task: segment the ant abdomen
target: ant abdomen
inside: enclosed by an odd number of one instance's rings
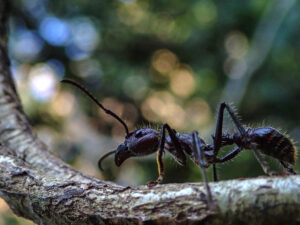
[[[270,127],[265,127],[261,128],[253,129],[250,133],[250,137],[252,141],[256,144],[258,149],[259,149],[265,154],[269,155],[282,161],[288,162],[289,163],[295,165],[296,155],[296,148],[291,140],[280,132],[274,128]]]

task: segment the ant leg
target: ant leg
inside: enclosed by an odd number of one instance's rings
[[[174,145],[177,151],[177,155],[180,156],[183,161],[186,159],[184,154],[182,150],[181,151],[181,147],[177,137],[176,137],[175,133],[170,127],[168,124],[163,124],[161,131],[160,138],[159,146],[159,150],[157,152],[157,157],[156,157],[158,169],[158,174],[159,174],[158,178],[154,181],[148,182],[148,186],[154,186],[161,183],[165,174],[164,169],[164,165],[162,157],[163,157],[165,141],[165,131],[167,130]]]
[[[250,143],[252,149],[255,155],[255,156],[262,168],[265,173],[271,176],[275,174],[276,173],[272,171],[269,166],[268,166],[263,158],[256,147],[253,143]]]
[[[171,140],[174,146],[176,151],[170,152],[180,163],[181,165],[185,165],[186,161],[186,157],[181,147],[181,145],[176,135],[176,131],[170,128],[170,126],[168,124],[164,124],[163,127],[164,130],[165,128],[168,132]]]
[[[242,137],[246,137],[246,132],[243,126],[238,118],[234,112],[231,107],[224,102],[221,104],[224,104],[224,106],[228,112],[234,122],[234,123],[238,129],[242,136]]]
[[[157,185],[163,181],[164,174],[165,176],[164,170],[164,166],[163,159],[162,159],[164,151],[165,137],[165,131],[164,126],[161,131],[160,138],[159,146],[159,150],[157,152],[156,159],[158,170],[158,175],[159,175],[156,181],[151,181],[146,184],[150,187]]]
[[[284,162],[280,160],[279,159],[280,164],[285,168],[288,173],[293,174],[297,174],[293,169],[293,168]]]
[[[242,148],[241,148],[237,146],[238,147],[236,147],[230,152],[223,157],[221,158],[216,158],[216,162],[220,163],[228,161],[232,159],[238,155],[242,150]]]
[[[218,112],[217,122],[216,127],[215,134],[213,138],[214,142],[214,160],[216,160],[217,155],[222,144],[222,134],[223,120],[224,110],[226,105],[224,102],[220,104]],[[218,180],[217,176],[217,172],[215,163],[213,163],[213,180],[216,181]]]
[[[201,169],[204,180],[206,190],[207,194],[207,200],[209,208],[209,209],[214,210],[216,207],[213,201],[211,191],[209,186],[208,181],[207,175],[205,170],[208,166],[204,161],[204,156],[203,151],[201,148],[201,144],[199,140],[198,134],[199,133],[195,131],[192,133],[193,139],[193,148],[195,156],[195,157],[197,160],[197,162]]]
[[[222,103],[230,115],[235,124],[239,131],[242,137],[242,138],[246,138],[247,135],[245,130],[237,116],[235,114],[231,107],[225,103]],[[272,171],[271,170],[264,160],[262,156],[260,154],[258,150],[254,144],[250,142],[250,145],[259,163],[266,174],[270,175],[274,175],[274,172]]]
[[[161,183],[163,180],[165,174],[164,169],[164,165],[162,157],[163,157],[164,152],[165,151],[160,149],[157,151],[156,160],[158,168],[158,173],[159,175],[157,179],[155,180],[157,181],[152,181],[147,183],[147,185],[151,187],[152,186],[154,186]]]

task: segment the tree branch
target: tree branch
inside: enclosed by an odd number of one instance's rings
[[[39,224],[78,224],[82,225],[87,224],[191,224],[198,222],[205,224],[237,224],[246,223],[265,224],[280,224],[285,223],[296,224],[300,219],[300,176],[274,177],[265,177],[253,179],[235,180],[214,183],[210,183],[214,201],[219,208],[215,211],[209,211],[206,204],[206,193],[202,183],[193,183],[160,185],[150,188],[146,186],[130,187],[124,187],[108,182],[101,181],[95,178],[89,177],[75,170],[52,154],[42,142],[36,136],[24,113],[14,85],[12,80],[7,52],[7,31],[6,27],[7,17],[7,1],[0,0],[0,142],[0,194],[7,202],[16,214],[27,218]]]

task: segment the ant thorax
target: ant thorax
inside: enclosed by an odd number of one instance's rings
[[[195,156],[193,146],[194,146],[192,134],[188,133],[178,133],[177,131],[176,136],[180,145],[180,147],[186,155],[187,154],[195,163]],[[181,152],[177,151],[174,144],[171,139],[170,136],[166,136],[166,141],[164,146],[166,151],[170,152],[171,154],[178,163],[182,165],[185,165],[185,160],[186,162],[185,156],[182,156]],[[210,145],[206,144],[203,139],[199,138],[201,147],[202,150],[205,151],[205,160],[206,158],[209,162],[210,160],[208,159],[210,155],[208,151],[212,150]]]

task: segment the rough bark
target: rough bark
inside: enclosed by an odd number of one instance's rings
[[[49,151],[45,145],[37,138],[22,109],[21,104],[11,77],[7,52],[7,31],[5,26],[7,19],[7,1],[0,0],[0,143],[0,196],[5,199],[12,209],[17,215],[25,217],[39,224],[78,224],[82,225],[87,224],[192,224],[196,223],[211,224],[297,224],[300,220],[300,176],[274,177],[263,177],[254,179],[234,180],[214,183],[210,183],[214,200],[219,209],[214,211],[208,210],[206,203],[206,193],[202,183],[193,183],[160,185],[150,188],[146,186],[130,187],[125,187],[86,176],[66,164]]]

